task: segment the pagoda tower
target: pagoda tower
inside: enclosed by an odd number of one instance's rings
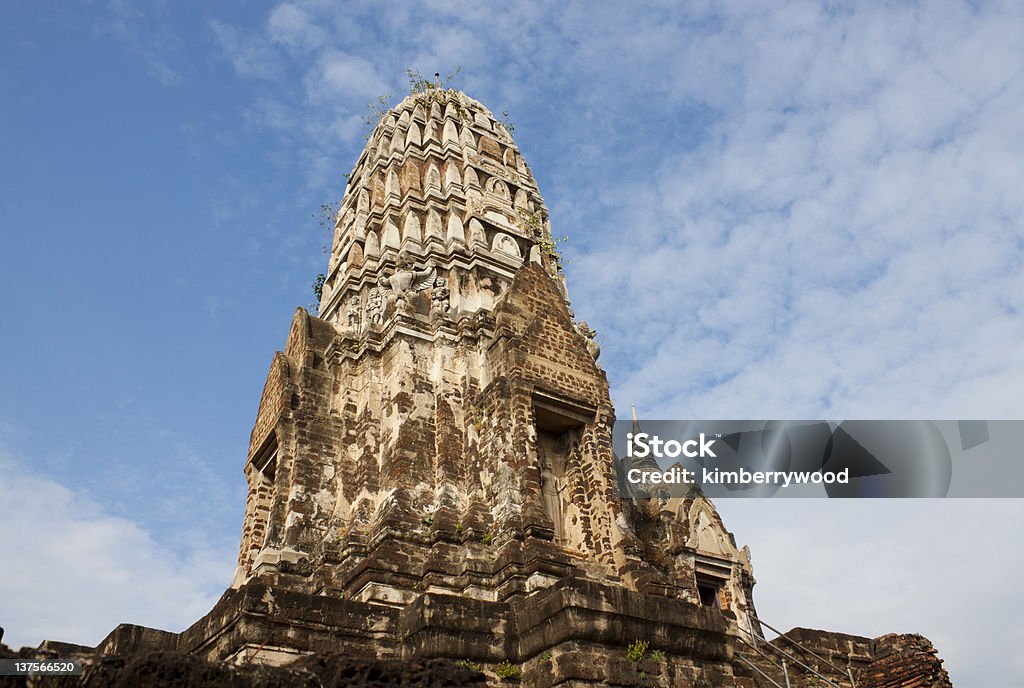
[[[611,439],[615,416],[593,331],[573,318],[547,211],[529,167],[504,126],[482,104],[455,90],[429,87],[406,98],[382,117],[350,174],[339,212],[318,316],[297,309],[283,352],[275,354],[256,416],[245,469],[249,489],[237,570],[231,587],[209,614],[177,638],[176,647],[211,658],[283,664],[306,653],[343,650],[380,657],[441,657],[493,666],[504,662],[534,685],[630,684],[638,671],[626,648],[639,640],[661,659],[649,682],[661,685],[731,682],[734,640],[752,625],[752,574],[746,550],[740,552],[709,501],[698,494],[679,500],[621,489]]]

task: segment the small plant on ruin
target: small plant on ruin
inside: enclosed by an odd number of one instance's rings
[[[464,529],[462,524],[458,523],[455,527],[455,532],[456,534],[460,534],[462,533]]]
[[[318,309],[322,299],[323,289],[326,279],[326,275],[323,273],[318,273],[316,276],[312,285],[312,289],[316,301],[310,304],[311,308],[307,309],[315,311]]]
[[[542,218],[539,211],[535,211],[531,212],[523,208],[519,208],[517,211],[520,217],[520,228],[526,232],[533,236],[541,236]]]
[[[503,110],[501,122],[510,135],[514,134],[515,126],[510,117],[509,110]]]
[[[561,237],[556,237],[551,241],[547,241],[539,240],[537,243],[542,253],[548,256],[552,259],[553,268],[552,273],[556,274],[562,270],[563,264],[568,264],[568,261],[563,259],[562,255],[558,248],[558,244],[567,242],[568,238],[566,235]]]
[[[340,208],[341,201],[320,204],[319,212],[312,214],[313,219],[317,221],[321,235],[325,232],[333,239],[335,225]],[[330,246],[326,243],[322,245],[322,253],[326,255],[330,250]]]
[[[461,65],[455,72],[448,75],[442,80],[439,73],[435,73],[433,80],[423,77],[417,70],[407,69],[406,74],[409,84],[409,94],[414,96],[416,103],[429,111],[432,104],[436,103],[443,108],[450,100],[460,120],[468,120],[469,116],[459,100],[457,91],[448,85],[461,73]],[[367,105],[367,112],[360,117],[368,130],[364,138],[369,139],[375,129],[391,110],[395,92],[377,96],[377,99]]]
[[[521,675],[521,672],[517,665],[511,663],[507,658],[494,667],[496,676],[500,679],[508,681],[515,681],[520,679]]]
[[[472,671],[481,672],[483,668],[481,664],[467,659],[465,659],[458,662],[458,665],[466,668]]]
[[[482,536],[481,541],[485,546],[491,546],[493,543],[494,537],[492,533],[488,531]]]
[[[637,639],[627,646],[627,658],[634,662],[637,662],[643,659],[649,646],[649,642],[647,641]]]
[[[458,98],[458,92],[448,85],[461,74],[461,65],[455,71],[448,75],[442,80],[439,73],[435,73],[433,80],[424,77],[416,70],[407,69],[406,73],[409,83],[410,95],[414,96],[415,102],[428,112],[434,103],[443,108],[450,102],[461,121],[470,118]]]
[[[568,242],[568,236],[554,237],[549,241],[543,240],[543,218],[540,211],[529,212],[521,207],[518,211],[520,218],[519,227],[534,237],[541,253],[548,256],[552,259],[553,269],[551,273],[555,274],[562,270],[562,266],[570,263],[563,257],[558,245]]]
[[[651,653],[650,658],[653,662],[660,663],[665,660],[665,656],[663,652],[659,650],[656,650]]]
[[[329,241],[333,241],[333,235],[336,218],[340,208],[340,201],[333,203],[322,203],[318,212],[312,215],[319,225],[321,236],[326,230],[331,238]],[[312,289],[315,296],[315,302],[310,302],[308,310],[313,311],[317,310],[322,299],[323,289],[326,279],[326,274],[318,272],[312,285]],[[328,254],[331,247],[325,242],[321,248],[324,255]]]
[[[428,526],[432,525],[433,520],[432,517],[428,516],[424,516],[421,520],[422,524]]]
[[[546,651],[540,655],[540,660],[543,662],[548,663],[552,661],[553,657],[552,653],[550,651]]]
[[[376,100],[367,105],[367,112],[360,117],[369,130],[365,137],[368,139],[373,130],[383,119],[391,108],[391,101],[394,97],[394,92],[387,94],[378,96]]]

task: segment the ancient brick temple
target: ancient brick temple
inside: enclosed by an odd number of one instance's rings
[[[603,681],[618,663],[628,668],[627,646],[638,639],[660,649],[679,676],[713,678],[731,675],[731,636],[748,623],[753,580],[747,555],[738,551],[709,502],[696,498],[646,511],[643,499],[626,507],[618,490],[610,436],[615,414],[591,329],[573,319],[544,202],[529,168],[505,127],[481,104],[459,92],[437,89],[406,98],[379,122],[350,176],[339,213],[318,317],[297,310],[283,353],[275,354],[257,414],[245,469],[249,490],[238,567],[231,589],[209,615],[182,635],[187,650],[211,657],[281,662],[336,645],[379,657],[437,657],[491,664],[507,661],[539,681]]]
[[[341,651],[367,657],[417,659],[442,658],[488,668],[493,679],[518,677],[529,685],[752,685],[760,677],[737,661],[742,639],[761,634],[752,607],[753,576],[747,550],[739,550],[710,502],[699,494],[676,500],[620,493],[611,441],[614,412],[593,331],[573,318],[545,206],[529,168],[508,132],[482,104],[458,92],[438,88],[408,97],[382,118],[351,173],[337,219],[319,315],[297,310],[284,349],[272,361],[253,429],[245,469],[249,489],[237,570],[231,586],[209,614],[179,635],[129,625],[118,627],[98,648],[106,654],[164,647],[215,660],[285,664],[308,654]]]

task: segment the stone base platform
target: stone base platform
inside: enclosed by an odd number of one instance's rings
[[[484,671],[493,681],[517,679],[530,686],[716,686],[751,685],[750,680],[732,675],[735,625],[727,612],[584,580],[565,580],[549,588],[500,603],[425,592],[403,608],[288,590],[282,586],[256,580],[225,594],[208,615],[168,643],[173,634],[121,625],[96,648],[99,654],[129,654],[150,649],[172,649],[204,658],[240,664],[290,665],[308,655],[337,654],[404,660],[445,659]]]

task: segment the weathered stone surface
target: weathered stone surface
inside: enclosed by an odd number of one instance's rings
[[[916,634],[888,634],[875,640],[873,644],[873,661],[859,673],[858,686],[865,688],[951,688],[951,682],[937,655],[937,651],[928,639]]]
[[[38,676],[30,678],[23,676],[0,677],[0,688],[199,688],[343,688],[361,686],[388,688],[439,688],[443,686],[485,686],[483,673],[440,661],[385,661],[360,659],[335,655],[318,655],[307,657],[287,668],[256,665],[233,665],[175,652],[155,651],[126,656],[106,656],[88,659],[81,677]]]
[[[272,685],[289,677],[301,686],[322,656],[337,654],[391,660],[447,659],[481,666],[492,680],[517,677],[533,686],[753,686],[754,674],[739,659],[740,638],[760,633],[752,598],[754,579],[748,550],[738,547],[711,502],[697,492],[680,499],[643,491],[621,494],[610,434],[615,416],[593,329],[574,320],[545,205],[530,171],[511,138],[485,107],[462,93],[437,89],[407,98],[381,120],[356,164],[341,202],[319,314],[296,310],[283,351],[274,355],[252,431],[244,470],[249,487],[236,572],[230,588],[208,614],[179,635],[125,624],[99,644],[97,657],[170,649],[180,653],[110,660],[111,681],[148,671],[235,685]],[[320,667],[334,678],[388,676],[394,664],[356,665],[336,657]],[[847,662],[875,659],[827,634],[809,640]],[[278,673],[232,667],[254,663],[290,667]]]
[[[852,678],[858,688],[951,688],[951,683],[934,648],[925,637],[911,634],[890,634],[875,639],[814,629],[795,628],[760,648],[767,651],[759,653],[745,647],[739,656],[752,662],[762,674],[739,661],[736,666],[738,674],[749,677],[758,687],[769,688],[774,684],[765,679],[766,675],[780,685],[786,685],[787,679],[780,664],[785,661],[789,684],[794,688],[801,688],[827,685],[826,680],[838,686],[850,686]]]
[[[494,663],[508,660],[540,681],[601,681],[595,666],[614,670],[629,643],[644,637],[666,657],[665,681],[684,669],[696,678],[730,675],[731,642],[740,627],[751,628],[753,573],[709,501],[699,497],[669,503],[618,493],[611,435],[614,411],[593,330],[573,318],[544,203],[513,141],[484,106],[458,92],[438,91],[407,98],[380,122],[352,173],[340,208],[319,317],[297,310],[284,350],[274,358],[254,425],[246,471],[250,487],[234,589],[178,640],[178,649],[212,658],[279,663],[336,646],[380,657],[439,657]],[[703,605],[698,582],[711,588]]]
[[[178,634],[131,624],[120,624],[96,647],[97,653],[109,655],[121,655],[133,652],[138,648],[144,647],[150,650],[172,650],[176,648],[178,640]]]

